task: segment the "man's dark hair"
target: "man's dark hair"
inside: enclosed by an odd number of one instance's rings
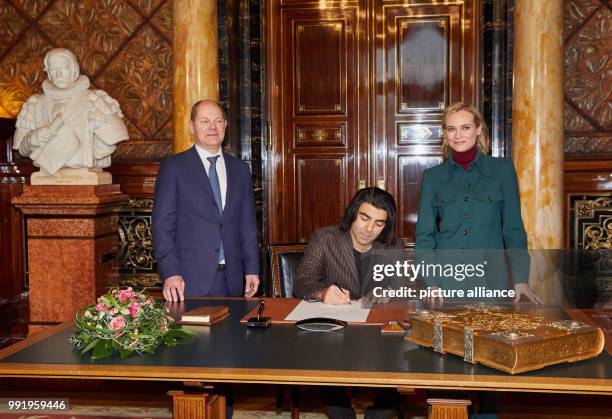
[[[190,118],[191,121],[194,122],[197,115],[198,108],[200,104],[205,103],[216,104],[221,111],[223,116],[223,120],[227,121],[227,115],[222,105],[218,102],[212,100],[204,99],[198,101],[194,103],[191,109]]]
[[[388,245],[395,243],[396,239],[394,232],[397,208],[394,199],[391,194],[377,187],[370,187],[359,190],[355,195],[345,210],[340,226],[341,231],[349,231],[358,214],[358,210],[362,203],[367,203],[378,209],[386,211],[387,215],[387,220],[384,228],[376,240]]]

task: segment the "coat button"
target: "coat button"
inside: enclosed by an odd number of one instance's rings
[[[493,196],[489,196],[489,198],[488,198],[491,203],[494,199],[494,197]]]
[[[468,230],[466,229],[464,229],[462,233],[464,236],[467,235],[468,235]]]
[[[469,217],[469,213],[465,212],[467,213],[464,213],[464,219],[468,219]]]
[[[220,231],[223,227],[223,224],[220,224],[219,227]]]
[[[467,202],[469,201],[469,197],[467,195],[464,197],[464,201]]]

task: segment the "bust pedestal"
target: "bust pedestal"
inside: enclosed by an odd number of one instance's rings
[[[129,197],[122,193],[118,184],[73,186],[47,185],[25,186],[22,194],[11,201],[24,215],[26,219],[29,286],[30,322],[35,324],[30,326],[30,333],[42,329],[35,323],[61,322],[73,319],[77,310],[84,305],[95,302],[96,297],[104,293],[108,287],[118,285],[118,213]]]

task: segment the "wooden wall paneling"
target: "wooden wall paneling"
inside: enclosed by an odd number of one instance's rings
[[[394,176],[397,180],[399,186],[396,198],[397,207],[402,209],[398,213],[397,224],[398,236],[403,238],[408,246],[414,246],[415,231],[418,211],[420,195],[420,187],[423,172],[428,168],[440,163],[443,159],[439,156],[415,156],[405,155],[397,158],[397,172]]]
[[[345,205],[356,190],[358,179],[367,177],[367,153],[364,153],[366,142],[365,96],[363,92],[366,61],[360,52],[364,47],[365,16],[361,2],[332,5],[324,9],[313,8],[311,3],[285,6],[273,1],[269,9],[269,45],[268,58],[271,101],[270,112],[274,141],[270,156],[270,242],[307,241],[313,229],[339,222]]]
[[[16,297],[25,290],[24,285],[24,253],[23,244],[24,226],[20,212],[13,207],[11,203],[12,198],[21,194],[24,183],[12,181],[6,177],[2,176],[0,180],[0,212],[2,225],[0,229],[0,259],[3,261],[0,264],[0,300],[10,300]]]
[[[337,224],[341,218],[348,199],[343,193],[346,189],[346,156],[342,154],[336,156],[327,155],[311,155],[297,156],[296,162],[297,228],[299,242],[307,242],[313,230],[321,226]],[[318,181],[325,178],[324,182]]]
[[[35,169],[30,162],[21,159],[17,162],[13,161],[15,156],[11,148],[15,119],[0,119],[0,171],[0,305],[5,302],[17,299],[21,293],[25,291],[25,255],[23,238],[25,234],[25,225],[20,212],[12,206],[11,199],[21,194],[24,185],[28,183],[29,176]]]
[[[408,4],[398,1],[376,3],[374,14],[381,17],[375,23],[375,106],[377,117],[373,117],[374,133],[372,153],[375,157],[375,184],[384,188],[397,198],[399,217],[396,233],[409,244],[414,244],[414,231],[417,218],[419,188],[422,171],[441,162],[441,115],[446,106],[457,101],[477,102],[478,59],[477,26],[474,22],[477,15],[477,1],[468,1],[449,4],[428,5]]]
[[[128,195],[132,198],[153,198],[155,182],[159,166],[159,162],[135,162],[129,163],[125,162],[114,162],[111,167],[107,169],[113,175],[113,183],[119,184],[122,192]]]

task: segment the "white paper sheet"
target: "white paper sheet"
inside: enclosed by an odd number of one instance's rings
[[[369,309],[363,309],[360,301],[351,301],[350,304],[338,305],[331,305],[320,302],[315,302],[301,301],[284,320],[297,321],[308,318],[323,317],[335,319],[353,323],[364,323],[366,320],[370,311]]]

